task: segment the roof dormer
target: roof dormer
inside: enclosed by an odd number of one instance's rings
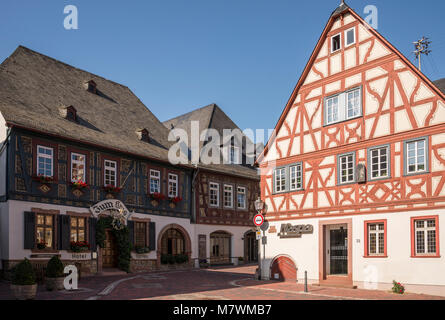
[[[86,82],[85,85],[86,90],[94,94],[97,94],[97,85],[95,81],[94,80],[90,80]]]
[[[145,128],[141,129],[138,129],[136,132],[136,133],[138,136],[139,140],[146,142],[150,142],[150,138],[149,131]]]
[[[63,106],[60,109],[59,107],[59,112],[62,117],[70,121],[77,122],[77,110],[72,106],[67,106],[69,107]]]

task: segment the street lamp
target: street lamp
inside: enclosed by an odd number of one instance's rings
[[[262,201],[260,197],[259,196],[255,203],[254,203],[256,211],[260,214],[263,212],[265,203]],[[261,280],[262,273],[261,262],[261,248],[259,240],[258,242],[258,257],[259,271],[259,275],[258,279]],[[260,227],[257,227],[257,232],[261,232],[260,229]]]

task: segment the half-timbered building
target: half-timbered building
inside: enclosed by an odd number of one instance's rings
[[[261,194],[266,206],[265,213],[269,226],[261,275],[265,278],[303,280],[306,270],[310,283],[389,289],[393,280],[404,283],[409,291],[445,294],[444,258],[440,248],[444,248],[445,200],[445,98],[443,80],[434,83],[421,72],[386,39],[343,2],[332,14],[276,126],[276,133],[269,141],[258,161],[261,168]]]

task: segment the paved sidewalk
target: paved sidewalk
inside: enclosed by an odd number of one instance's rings
[[[309,293],[304,293],[303,285],[295,283],[285,283],[270,281],[258,281],[253,278],[256,266],[243,266],[239,267],[224,267],[201,270],[178,271],[90,277],[83,278],[79,283],[79,291],[73,292],[62,291],[58,292],[49,292],[45,290],[44,285],[39,286],[37,300],[188,300],[338,300],[445,300],[445,297],[438,297],[414,294],[396,295],[389,292],[309,286]],[[2,281],[0,285],[0,300],[12,299],[9,283]]]

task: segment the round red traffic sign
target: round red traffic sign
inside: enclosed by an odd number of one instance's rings
[[[264,219],[263,215],[259,214],[254,217],[254,224],[259,227],[263,225],[264,221]]]

